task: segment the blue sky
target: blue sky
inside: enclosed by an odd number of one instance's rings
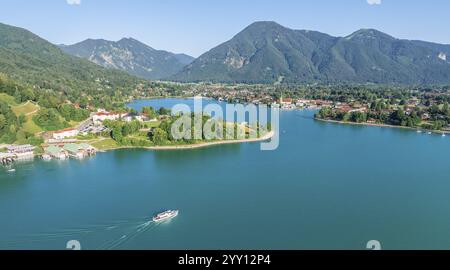
[[[255,21],[266,20],[275,21],[290,28],[315,30],[338,36],[346,36],[361,28],[374,28],[399,38],[416,39],[450,44],[449,28],[450,24],[450,1],[444,0],[427,1],[423,0],[32,0],[0,0],[0,22],[26,28],[53,43],[72,44],[88,38],[102,38],[112,40],[118,40],[123,37],[133,37],[157,49],[163,49],[175,52],[182,52],[197,56],[231,38],[249,24]]]

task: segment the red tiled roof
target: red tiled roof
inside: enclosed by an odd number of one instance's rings
[[[68,129],[58,130],[60,131],[55,131],[54,134],[57,133],[55,134],[62,133],[76,130],[73,128],[66,128]]]
[[[120,115],[125,114],[127,113],[122,113],[106,112],[99,112],[95,114],[98,116],[107,116]]]

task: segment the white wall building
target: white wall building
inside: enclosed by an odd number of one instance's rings
[[[69,129],[68,129],[57,131],[53,133],[53,138],[56,140],[62,140],[66,138],[73,137],[77,136],[79,133],[80,132],[76,129],[71,128]]]
[[[95,114],[94,114],[92,118],[94,124],[100,124],[106,120],[115,121],[128,116],[128,113],[115,113],[103,112],[99,112]]]

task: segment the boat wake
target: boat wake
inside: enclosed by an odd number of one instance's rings
[[[117,249],[118,248],[132,240],[137,238],[145,233],[146,233],[156,228],[159,224],[159,223],[153,221],[149,221],[135,227],[133,231],[120,237],[120,238],[104,244],[100,249],[111,250]]]
[[[0,241],[0,249],[20,249],[29,245],[38,246],[45,246],[46,243],[62,240],[66,241],[75,239],[80,241],[84,238],[104,233],[111,234],[122,234],[127,231],[120,239],[107,243],[97,249],[114,249],[150,230],[155,222],[143,222],[141,218],[140,221],[120,221],[105,225],[94,225],[81,228],[62,229],[51,233],[41,233],[28,235],[24,235],[19,239],[11,241]]]

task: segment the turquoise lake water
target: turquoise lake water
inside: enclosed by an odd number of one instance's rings
[[[422,134],[406,130],[333,124],[313,121],[313,111],[282,111],[281,115],[280,146],[277,151],[260,152],[260,143],[215,146],[210,148],[176,151],[121,150],[103,153],[89,159],[45,162],[37,159],[31,163],[16,164],[16,173],[8,173],[0,166],[0,249],[65,249],[67,240],[78,240],[85,249],[364,249],[368,240],[379,240],[384,249],[450,249],[450,137]],[[159,224],[147,223],[154,214],[169,209],[179,209],[181,214],[170,222]],[[144,105],[169,107],[182,101],[192,105],[192,100],[169,99],[164,100],[138,101],[130,105],[137,109]]]

